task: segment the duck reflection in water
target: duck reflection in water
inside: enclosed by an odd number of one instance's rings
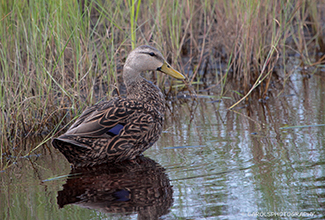
[[[58,192],[57,202],[60,208],[68,204],[72,204],[91,209],[95,209],[104,213],[123,213],[127,215],[134,213],[138,213],[138,219],[157,219],[161,216],[167,214],[173,202],[172,196],[173,192],[168,176],[165,173],[165,169],[153,160],[142,156],[139,156],[133,162],[125,161],[120,163],[110,164],[104,164],[99,166],[79,168],[73,169],[70,174],[71,176],[63,186],[63,190]]]

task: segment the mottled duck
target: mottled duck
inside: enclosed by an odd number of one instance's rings
[[[165,99],[160,89],[151,82],[142,77],[140,73],[146,71],[153,71],[157,70],[178,79],[186,79],[183,75],[171,67],[157,49],[147,45],[136,47],[127,57],[123,70],[123,78],[127,92],[126,98],[114,98],[109,101],[99,103],[86,109],[69,129],[66,133],[52,140],[53,146],[63,153],[67,160],[75,166],[91,166],[104,163],[110,163],[128,160],[132,160],[154,144],[158,140],[161,133],[164,119],[165,109]]]

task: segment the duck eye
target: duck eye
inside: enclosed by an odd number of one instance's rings
[[[155,56],[155,53],[151,52],[147,53],[151,56]]]

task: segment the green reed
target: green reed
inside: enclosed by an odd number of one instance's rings
[[[322,64],[321,60],[312,61],[311,57],[318,51],[325,51],[321,33],[324,28],[324,20],[321,15],[325,12],[325,4],[321,1],[267,0],[257,1],[225,0],[151,1],[130,0],[102,1],[95,0],[75,1],[14,0],[10,1],[1,0],[0,15],[0,78],[1,88],[0,92],[1,124],[1,153],[17,155],[20,141],[28,136],[47,135],[45,141],[62,129],[87,106],[109,97],[116,86],[121,80],[121,68],[125,58],[131,49],[142,44],[151,44],[159,48],[173,66],[188,76],[188,81],[193,84],[197,80],[209,75],[214,75],[215,81],[209,83],[216,86],[221,85],[220,97],[225,94],[225,86],[233,79],[239,85],[234,93],[243,95],[248,94],[258,86],[262,89],[262,99],[267,93],[269,84],[272,79],[272,70],[276,64],[282,65],[284,70],[284,83],[291,73],[286,67],[287,52],[293,52],[301,55],[302,65],[311,65]],[[157,74],[157,81],[166,93],[182,86],[172,86],[168,77]],[[215,71],[205,72],[206,65],[214,66]],[[225,72],[221,67],[221,63],[228,67]],[[35,145],[26,150],[35,149]]]

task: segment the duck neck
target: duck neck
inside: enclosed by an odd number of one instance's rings
[[[159,88],[151,82],[142,77],[140,74],[133,74],[138,71],[134,71],[132,68],[126,67],[124,67],[123,72],[123,78],[127,91],[127,98],[132,99],[141,100],[139,101],[153,105],[162,105],[164,109],[165,104],[165,100],[164,96]]]
[[[126,88],[127,88],[131,85],[138,81],[140,81],[142,77],[141,78],[140,74],[136,74],[134,73],[138,71],[136,71],[129,67],[124,66],[123,71],[123,80],[125,84]]]
[[[127,97],[131,99],[137,99],[147,103],[156,102],[160,102],[165,105],[165,100],[164,96],[158,87],[151,82],[140,76],[138,80],[136,81],[132,81],[131,83],[127,84],[126,83],[127,93]]]

